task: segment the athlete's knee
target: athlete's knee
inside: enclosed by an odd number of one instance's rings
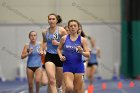
[[[84,91],[84,88],[81,84],[81,86],[74,88],[74,93],[84,93],[81,91]]]
[[[36,82],[35,80],[36,84],[40,84],[40,80],[36,80]]]
[[[49,84],[52,85],[56,85],[56,79],[54,78],[50,78],[49,80]]]
[[[37,77],[35,80],[36,83],[40,83],[41,81],[41,77]]]
[[[73,91],[73,86],[68,85],[70,86],[65,86],[66,93],[72,93]]]

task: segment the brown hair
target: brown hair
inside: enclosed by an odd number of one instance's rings
[[[62,20],[61,16],[54,13],[52,13],[48,15],[48,17],[49,19],[49,16],[54,15],[55,16],[57,20],[57,24],[61,23],[62,21]]]
[[[82,26],[79,22],[80,21],[74,20],[73,19],[68,21],[68,27],[71,22],[76,22],[78,24],[78,28],[80,28],[81,26],[81,34],[79,34],[83,37],[87,37],[86,36],[82,28]],[[78,33],[77,32],[77,34],[78,34]]]
[[[81,33],[79,34],[83,37],[87,37],[86,36],[82,28],[82,26],[83,25],[79,24],[79,27],[81,27]]]
[[[78,25],[78,29],[80,25],[80,23],[76,20],[72,20],[74,19],[68,21],[68,28],[71,22],[76,22]]]
[[[36,34],[37,35],[36,31],[30,31],[29,34],[29,39],[32,32],[35,32]]]

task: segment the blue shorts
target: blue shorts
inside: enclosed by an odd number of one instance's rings
[[[85,72],[84,68],[84,64],[82,62],[82,64],[68,65],[64,64],[66,65],[63,64],[63,72],[71,72],[75,74],[76,73],[84,73]]]

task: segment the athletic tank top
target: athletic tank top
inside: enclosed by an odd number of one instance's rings
[[[29,49],[33,49],[32,53],[28,56],[27,62],[27,66],[30,67],[40,67],[42,65],[41,61],[41,57],[39,53],[40,48],[40,44],[38,43],[37,43],[34,45],[33,46],[30,42],[29,44]]]
[[[81,46],[81,36],[79,35],[76,41],[72,41],[70,38],[70,36],[69,34],[66,38],[63,48],[63,52],[65,57],[66,57],[66,62],[63,63],[63,65],[67,65],[65,64],[70,65],[68,64],[72,65],[70,64],[74,65],[81,64],[82,63],[83,65],[82,59],[82,55],[77,51],[77,46]]]
[[[90,51],[90,58],[88,63],[97,63],[97,50],[98,49],[94,48]]]
[[[58,45],[54,45],[52,44],[52,40],[54,40],[54,39],[58,41],[59,42],[61,37],[59,33],[59,27],[57,25],[56,30],[53,34],[50,33],[50,29],[48,27],[48,32],[46,34],[47,48],[47,52],[51,53],[52,54],[57,54],[57,49]]]

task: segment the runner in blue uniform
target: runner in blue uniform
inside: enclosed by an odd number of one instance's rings
[[[64,62],[63,65],[63,75],[65,86],[65,92],[68,93],[84,93],[83,78],[84,70],[85,72],[84,67],[84,65],[82,59],[82,55],[86,57],[88,57],[90,56],[88,46],[87,48],[87,43],[86,39],[82,37],[78,34],[79,26],[79,22],[76,20],[71,20],[68,22],[68,26],[69,28],[70,34],[66,35],[61,38],[60,43],[57,50],[60,58],[60,60]],[[63,53],[62,55],[62,51],[63,49]]]

